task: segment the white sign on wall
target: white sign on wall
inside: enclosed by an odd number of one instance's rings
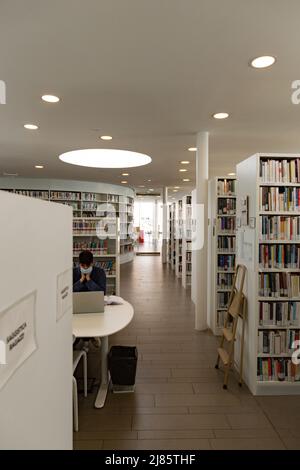
[[[36,301],[36,291],[27,295],[2,312],[0,314],[0,343],[5,345],[5,349],[0,366],[0,389],[4,386],[9,379],[24,362],[37,348],[35,319]]]
[[[70,310],[72,310],[72,270],[68,269],[58,275],[57,280],[57,308],[56,321],[58,321]]]

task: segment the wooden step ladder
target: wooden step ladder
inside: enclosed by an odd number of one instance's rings
[[[242,322],[241,354],[240,357],[240,370],[239,385],[242,386],[243,358],[245,324],[246,306],[246,298],[243,293],[243,288],[245,279],[246,269],[245,265],[237,265],[235,273],[232,288],[229,299],[225,320],[225,324],[222,330],[222,335],[220,345],[218,349],[218,356],[215,368],[219,370],[220,359],[224,366],[224,376],[223,389],[227,389],[229,373],[234,361],[234,345],[236,338],[236,334],[239,318]]]

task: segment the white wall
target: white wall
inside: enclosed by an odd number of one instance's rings
[[[37,293],[36,312],[36,329],[38,348],[15,373],[0,391],[0,449],[72,449],[72,337],[71,333],[72,311],[66,314],[56,323],[57,275],[72,267],[72,211],[69,207],[11,194],[0,191],[0,218],[1,222],[0,239],[1,260],[0,277],[0,313],[19,299],[36,289]],[[69,276],[69,286],[72,287],[71,270]]]

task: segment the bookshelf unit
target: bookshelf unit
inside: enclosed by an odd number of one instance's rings
[[[176,202],[175,211],[175,273],[177,278],[182,278],[183,252],[183,200],[181,199]]]
[[[236,219],[236,179],[228,177],[216,177],[209,181],[209,187],[208,209],[209,216],[208,239],[208,302],[207,321],[209,327],[215,335],[221,335],[229,298],[235,269]]]
[[[168,242],[169,248],[169,263],[173,271],[174,270],[175,272],[176,260],[176,203],[174,202],[170,204],[169,209],[169,238]]]
[[[107,278],[107,294],[120,293],[120,264],[132,260],[134,255],[133,248],[133,214],[134,192],[128,188],[121,188],[112,185],[95,183],[55,180],[14,179],[0,178],[0,185],[1,189],[26,196],[37,198],[56,203],[64,204],[72,207],[73,211],[73,260],[76,265],[80,251],[88,248],[93,253],[95,265],[101,267],[105,270]]]
[[[190,287],[192,282],[192,226],[192,195],[187,195],[182,198],[183,202],[183,223],[182,246],[182,284],[184,288]]]
[[[247,297],[248,307],[245,341],[245,357],[244,362],[245,380],[254,395],[277,395],[300,394],[300,365],[292,363],[293,341],[299,340],[300,328],[300,161],[300,155],[282,154],[256,154],[237,165],[238,188],[237,193],[238,202],[237,215],[238,228],[237,233],[237,262],[247,265],[247,272],[245,292]],[[238,364],[240,344],[240,332],[238,332],[235,358]],[[248,197],[248,221],[245,215],[245,201]]]

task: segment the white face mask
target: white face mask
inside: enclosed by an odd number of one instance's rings
[[[87,275],[85,274],[91,274],[93,267],[91,266],[88,268],[84,268],[80,267],[81,274]]]

